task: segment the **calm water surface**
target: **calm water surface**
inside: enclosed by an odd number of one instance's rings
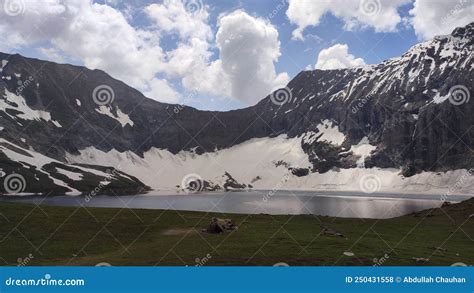
[[[43,197],[39,196],[17,197],[1,197],[0,200],[60,206],[75,206],[121,208],[158,209],[228,213],[285,215],[313,214],[315,215],[356,218],[391,218],[430,208],[439,207],[441,203],[439,195],[415,195],[382,193],[369,195],[349,192],[320,192],[298,191],[279,191],[275,193],[268,191],[252,191],[248,192],[207,193],[195,194],[165,195],[106,196],[97,196],[86,202],[85,197],[73,196],[67,196]],[[454,196],[449,199],[455,202],[469,198],[464,196]]]

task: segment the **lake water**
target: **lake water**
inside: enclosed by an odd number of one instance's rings
[[[321,192],[299,191],[252,191],[248,192],[207,193],[195,194],[165,195],[106,196],[95,196],[87,202],[84,197],[74,196],[66,196],[44,197],[39,196],[17,197],[0,197],[0,200],[41,204],[43,205],[96,207],[125,208],[195,211],[227,213],[286,215],[310,214],[328,216],[358,218],[391,218],[431,208],[439,207],[442,203],[439,195],[415,195],[382,193],[370,195],[350,192]],[[463,196],[452,196],[449,200],[455,202],[461,201],[470,198]]]

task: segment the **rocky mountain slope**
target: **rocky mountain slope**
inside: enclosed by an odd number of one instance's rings
[[[474,85],[474,22],[445,36],[416,45],[400,57],[360,68],[302,71],[284,89],[276,90],[253,107],[225,112],[200,111],[186,106],[160,103],[144,97],[141,93],[101,71],[27,58],[19,55],[0,54],[0,135],[2,142],[1,168],[18,173],[36,168],[40,173],[49,168],[44,164],[23,163],[17,152],[6,154],[6,149],[33,151],[59,163],[77,164],[82,163],[115,168],[132,175],[154,188],[180,186],[183,177],[191,173],[217,184],[226,171],[239,183],[256,183],[259,188],[274,188],[275,182],[264,178],[290,176],[283,181],[299,181],[302,187],[314,188],[303,179],[317,174],[367,168],[394,169],[401,180],[427,171],[440,172],[474,167],[473,103],[470,98]],[[85,193],[90,191],[90,186],[67,186]],[[133,178],[133,188],[140,190],[145,185]],[[32,185],[26,184],[29,192]]]

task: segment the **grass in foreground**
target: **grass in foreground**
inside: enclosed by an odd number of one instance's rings
[[[115,266],[124,265],[271,265],[282,262],[292,265],[450,265],[457,262],[473,265],[474,261],[474,199],[462,203],[386,220],[350,219],[305,215],[295,216],[239,215],[168,211],[38,206],[28,204],[0,203],[0,263],[7,265],[93,265],[105,262]],[[231,218],[240,227],[236,231],[219,235],[211,235],[201,231],[206,228],[212,217]],[[321,233],[325,226],[343,233],[344,237],[328,236]],[[346,256],[343,252],[352,252],[355,256]],[[430,259],[416,261],[412,258]]]

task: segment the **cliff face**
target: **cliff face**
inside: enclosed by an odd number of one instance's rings
[[[473,103],[470,98],[474,87],[473,60],[474,22],[465,27],[456,29],[451,35],[437,37],[433,40],[416,45],[400,57],[365,67],[337,70],[318,70],[301,72],[283,89],[277,90],[252,107],[228,112],[200,111],[186,106],[165,104],[148,99],[136,90],[98,70],[89,70],[83,67],[56,64],[16,55],[0,54],[0,130],[0,138],[25,150],[33,148],[36,152],[64,163],[67,154],[78,154],[81,150],[92,147],[105,152],[115,149],[120,152],[130,151],[140,156],[152,148],[165,149],[175,154],[183,150],[192,150],[200,154],[228,148],[253,138],[273,137],[286,133],[290,138],[301,137],[301,146],[312,165],[312,172],[324,172],[336,168],[349,168],[361,165],[367,167],[400,167],[406,177],[422,171],[436,171],[474,167],[473,153],[474,143]],[[373,146],[364,156],[354,150],[362,143]],[[2,164],[12,159],[1,156]]]

